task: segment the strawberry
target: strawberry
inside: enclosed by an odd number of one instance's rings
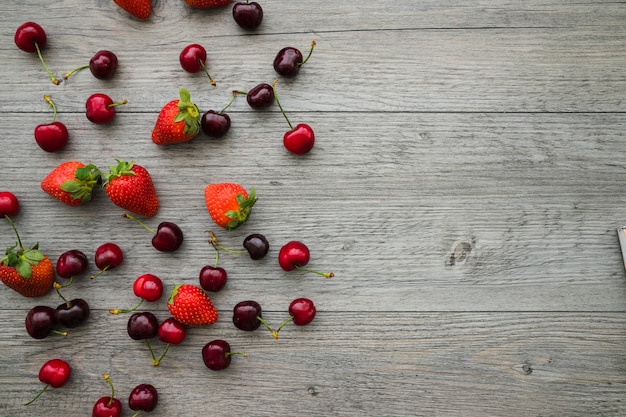
[[[231,0],[184,0],[188,5],[194,8],[202,9],[206,9],[217,8],[228,4]]]
[[[118,166],[110,166],[110,172],[104,175],[106,179],[104,185],[106,194],[113,203],[119,207],[131,212],[137,214],[147,217],[152,217],[156,215],[159,206],[157,194],[151,177],[148,171],[143,167],[132,162],[128,162],[117,160]]]
[[[17,237],[17,241],[14,246],[7,248],[5,257],[0,260],[0,279],[5,285],[26,297],[40,297],[46,294],[52,289],[54,282],[54,267],[50,259],[41,253],[38,249],[38,243],[29,249],[24,248],[14,224],[8,216],[5,217],[13,229]]]
[[[169,102],[161,109],[152,132],[152,141],[158,145],[166,145],[187,142],[194,138],[200,132],[200,113],[198,107],[190,101],[190,92],[182,87],[180,90],[180,99],[173,100]]]
[[[152,10],[151,5],[151,0],[114,0],[114,3],[138,19],[144,20],[149,18],[151,14]]]
[[[89,201],[92,196],[93,189],[96,185],[100,185],[102,180],[100,172],[95,165],[91,164],[85,166],[83,163],[75,161],[69,161],[60,164],[54,169],[41,181],[41,189],[54,198],[69,206],[79,206]]]
[[[250,196],[241,185],[233,183],[219,183],[215,184],[209,184],[205,189],[205,201],[209,214],[215,223],[220,226],[229,230],[232,230],[246,222],[251,212],[253,206],[257,200],[254,188],[251,189]]]
[[[214,323],[218,317],[218,312],[205,292],[200,287],[189,284],[179,284],[174,287],[168,301],[168,310],[176,320],[186,325],[194,326],[209,325]]]

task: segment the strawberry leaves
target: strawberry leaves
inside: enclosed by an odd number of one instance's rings
[[[32,275],[32,266],[36,265],[44,259],[44,255],[38,250],[38,243],[29,249],[25,249],[22,244],[19,235],[15,226],[11,219],[7,215],[5,217],[13,229],[17,237],[17,241],[15,245],[7,248],[4,257],[0,260],[0,264],[10,267],[13,267],[22,278],[29,279]]]
[[[75,169],[74,178],[75,179],[66,181],[60,186],[61,190],[65,191],[71,194],[71,198],[76,199],[81,199],[83,203],[88,201],[91,199],[94,186],[101,184],[102,179],[100,170],[93,164],[86,165],[87,166]]]
[[[225,213],[225,216],[232,219],[227,225],[227,230],[232,230],[236,228],[246,222],[248,218],[253,207],[257,200],[255,189],[251,187],[248,199],[241,193],[237,194],[236,199],[239,206],[239,210],[230,210]]]
[[[200,112],[197,106],[191,102],[191,97],[189,91],[182,87],[179,92],[180,98],[177,105],[179,112],[173,121],[177,123],[183,121],[185,122],[184,134],[194,136],[198,134],[200,129]]]

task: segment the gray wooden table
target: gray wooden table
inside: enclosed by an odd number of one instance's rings
[[[27,299],[0,287],[0,416],[89,416],[94,402],[110,392],[100,374],[109,373],[124,404],[133,386],[146,382],[157,386],[161,398],[153,416],[621,416],[626,415],[626,278],[615,228],[626,223],[626,137],[626,5],[622,2],[514,1],[262,1],[266,17],[261,28],[248,34],[234,24],[229,7],[209,12],[190,9],[181,0],[154,1],[154,16],[146,23],[131,19],[109,0],[47,2],[29,0],[0,7],[0,131],[0,190],[14,191],[23,208],[15,220],[24,242],[36,242],[53,261],[67,249],[80,249],[91,257],[100,244],[113,240],[126,251],[123,265],[96,280],[79,279],[63,294],[88,300],[93,311],[87,323],[64,338],[31,339],[24,330],[24,316],[32,306],[60,304],[54,291],[39,299]],[[190,329],[186,343],[172,348],[159,367],[152,367],[144,344],[131,340],[126,333],[127,316],[110,316],[108,309],[135,305],[132,283],[142,272],[160,275],[168,291],[175,283],[197,283],[199,268],[214,261],[206,230],[215,230],[224,245],[236,248],[249,233],[265,233],[272,245],[268,258],[256,263],[244,256],[221,255],[219,264],[230,272],[227,288],[212,296],[221,316],[214,326]],[[157,147],[149,137],[159,109],[185,86],[202,111],[224,107],[233,89],[245,90],[277,78],[271,64],[276,51],[287,45],[306,50],[313,39],[318,45],[298,78],[277,83],[282,104],[293,123],[308,123],[316,130],[316,149],[302,158],[285,152],[281,140],[288,127],[277,107],[255,112],[240,98],[228,109],[234,124],[226,139],[216,141],[200,136],[184,145]],[[152,173],[162,206],[151,224],[173,220],[185,230],[185,243],[174,255],[155,252],[145,230],[127,220],[102,192],[82,208],[65,207],[41,191],[38,183],[54,167],[65,160],[92,162],[105,170],[116,158],[136,161]],[[12,41],[15,29],[29,19],[41,24],[49,36],[44,58],[56,76],[84,63],[100,48],[116,52],[121,64],[113,81],[100,81],[83,71],[57,87],[51,84],[36,57],[18,50]],[[216,229],[206,211],[202,191],[209,182],[233,181],[257,190],[259,199],[248,224],[230,233]],[[289,301],[301,295],[315,300],[319,313],[311,326],[286,328],[275,341],[267,331],[243,332],[231,325],[232,306],[245,298],[260,302],[270,323],[283,321]],[[32,129],[52,117],[42,94],[50,94],[72,135],[65,151],[47,154],[35,145]],[[276,260],[278,247],[290,240],[303,240],[312,250],[311,268],[335,271],[335,279],[279,270]],[[21,405],[39,391],[38,367],[55,356],[70,361],[74,373],[66,387],[49,391],[27,408]],[[84,116],[85,99],[95,91],[128,100],[111,125],[93,125]],[[219,337],[247,354],[221,373],[205,369],[200,356],[202,345]],[[206,46],[215,89],[203,75],[182,72],[177,54],[190,42]],[[143,307],[164,320],[168,315],[165,298]],[[10,227],[2,221],[0,236],[5,247],[15,242]]]

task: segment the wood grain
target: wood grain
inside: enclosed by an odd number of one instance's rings
[[[516,416],[623,416],[626,412],[626,287],[624,266],[615,229],[624,224],[626,93],[626,10],[621,2],[497,1],[344,2],[263,0],[265,23],[252,34],[236,27],[227,8],[211,11],[192,10],[179,0],[153,0],[154,16],[147,22],[134,21],[110,1],[27,1],[1,7],[0,50],[0,190],[12,190],[21,200],[21,213],[14,219],[26,244],[36,242],[52,260],[68,249],[79,248],[91,257],[99,244],[113,240],[125,250],[125,264],[96,280],[79,279],[64,293],[87,299],[93,309],[88,323],[65,338],[30,339],[23,328],[24,315],[34,304],[59,305],[55,292],[36,300],[24,299],[4,287],[0,294],[0,416],[88,415],[94,402],[109,392],[101,374],[110,373],[122,401],[137,383],[152,382],[161,394],[159,406],[149,415],[158,416]],[[200,267],[215,262],[207,231],[214,230],[226,247],[238,247],[248,233],[263,232],[271,242],[270,256],[262,261],[221,253],[219,263],[229,271],[228,287],[212,297],[221,314],[216,325],[192,329],[184,345],[173,347],[159,367],[153,368],[144,344],[130,340],[125,331],[127,317],[109,315],[107,309],[133,306],[137,300],[130,288],[135,277],[147,271],[161,276],[168,290],[178,282],[196,283]],[[234,124],[226,138],[217,141],[201,136],[183,145],[159,148],[149,138],[159,109],[186,86],[202,111],[225,107],[234,89],[246,90],[277,78],[270,64],[277,50],[289,44],[305,51],[313,39],[318,43],[312,57],[296,79],[278,81],[277,92],[292,123],[309,123],[316,132],[316,148],[304,158],[287,154],[280,141],[288,126],[277,108],[253,112],[240,96],[228,110]],[[147,231],[126,219],[101,191],[81,209],[62,206],[39,189],[41,178],[66,159],[91,162],[106,170],[117,159],[133,160],[149,169],[155,181],[162,208],[151,222],[176,221],[186,237],[180,252],[166,255],[153,250]],[[38,21],[48,32],[45,60],[57,76],[87,62],[98,49],[111,49],[120,57],[120,68],[113,81],[98,81],[85,71],[54,87],[35,56],[18,50],[13,43],[14,29],[26,20]],[[217,230],[207,214],[202,193],[208,182],[234,181],[256,189],[259,200],[248,223],[233,232]],[[285,320],[288,303],[298,295],[313,298],[319,311],[310,327],[287,327],[277,341],[267,332],[243,333],[230,324],[231,306],[245,298],[260,301],[271,324]],[[70,128],[70,143],[61,153],[47,154],[34,144],[32,129],[53,117],[42,96],[48,93],[58,105],[58,118]],[[38,368],[50,357],[67,357],[75,371],[68,386],[48,392],[28,409],[21,405],[38,391]],[[312,251],[310,267],[336,273],[333,279],[281,270],[275,261],[279,246],[293,239],[305,241]],[[220,337],[249,354],[220,374],[206,370],[199,355],[204,343]],[[129,100],[111,125],[92,125],[84,116],[84,101],[94,91]],[[214,89],[203,74],[184,74],[178,63],[179,50],[192,41],[208,47],[210,71],[219,85]],[[165,298],[146,306],[162,320],[168,316]],[[15,240],[9,225],[0,223],[0,236],[7,247]]]

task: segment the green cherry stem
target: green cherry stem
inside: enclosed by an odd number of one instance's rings
[[[71,303],[62,295],[60,289],[65,287],[69,286],[71,282],[71,280],[70,279],[70,283],[64,286],[56,282],[54,282],[53,286],[55,289],[58,295],[65,303],[68,308],[71,307]]]
[[[275,340],[278,339],[278,332],[272,329],[271,327],[262,317],[258,316],[257,315],[257,320],[268,330],[270,331]]]
[[[87,64],[74,69],[65,74],[63,77],[66,80],[75,73],[84,69],[89,68],[89,65]]]
[[[235,100],[236,97],[238,93],[237,90],[233,90],[232,95],[232,97],[228,104],[217,113],[220,114],[221,114],[231,106]]]
[[[11,219],[6,213],[4,216],[14,231],[15,232],[18,243],[20,249],[23,250],[24,248],[21,241],[19,234],[15,225]]]
[[[304,65],[309,59],[311,57],[313,50],[316,45],[316,44],[315,40],[313,40],[310,47],[309,52],[307,56],[302,62],[297,65],[301,66]]]
[[[125,99],[124,100],[107,105],[107,107],[115,107],[127,104],[129,100]]]
[[[40,47],[39,47],[38,43],[35,42],[35,47],[39,58],[50,79],[53,84],[57,85],[61,84],[59,82],[54,76],[45,62],[41,53]]]
[[[121,216],[127,218],[134,221],[143,227],[147,230],[154,234],[156,234],[156,231],[153,229],[149,227],[138,219],[131,215],[127,213],[125,213]]]
[[[308,272],[314,273],[325,277],[326,278],[330,278],[334,277],[334,272],[326,272],[318,271],[310,269],[297,266],[294,266],[298,269],[303,271]]]
[[[275,100],[280,110],[280,111],[286,120],[291,130],[295,130],[292,124],[288,118],[278,98],[277,92],[276,91],[276,87],[275,87],[278,81],[278,79],[276,79],[272,84],[272,88]]]
[[[49,386],[49,384],[46,384],[38,393],[35,397],[23,405],[26,406],[27,406],[31,404],[37,400],[47,389]]]
[[[110,265],[106,265],[101,271],[94,275],[90,276],[90,279],[95,279],[97,278],[110,268]]]
[[[107,406],[111,406],[115,397],[115,391],[114,386],[108,374],[106,374],[106,373],[102,375],[105,380],[109,385],[111,388],[111,394],[110,399],[107,405]]]
[[[111,314],[118,315],[116,314],[127,313],[132,312],[138,309],[143,303],[144,299],[142,298],[137,305],[130,309],[110,309],[109,312]]]
[[[161,361],[166,355],[169,349],[170,345],[170,343],[168,343],[165,348],[162,354],[157,359],[153,354],[153,358],[152,365],[156,367],[157,366],[159,365]]]
[[[53,124],[56,120],[57,114],[57,108],[55,104],[50,97],[51,96],[45,95],[44,94],[43,98],[49,105],[49,107],[53,109],[53,115],[52,122]]]
[[[152,364],[153,366],[157,366],[159,362],[156,358],[156,357],[152,348],[148,340],[149,339],[144,339],[144,341],[151,355],[152,359]]]
[[[295,317],[291,316],[283,322],[273,333],[274,334],[276,339],[278,338],[278,334],[281,330],[284,327],[288,324],[292,322],[294,318]]]
[[[198,59],[199,63],[202,69],[206,74],[208,77],[210,81],[210,84],[215,87],[216,86],[216,82],[214,80],[211,76],[206,66],[202,60]]]
[[[221,243],[220,244],[215,234],[211,231],[209,231],[209,232],[211,239],[209,242],[215,249],[218,253],[220,248],[221,249],[229,253],[234,254],[242,254],[247,252],[244,250],[239,251],[224,247]],[[216,257],[216,265],[214,266],[217,266],[217,254]]]

